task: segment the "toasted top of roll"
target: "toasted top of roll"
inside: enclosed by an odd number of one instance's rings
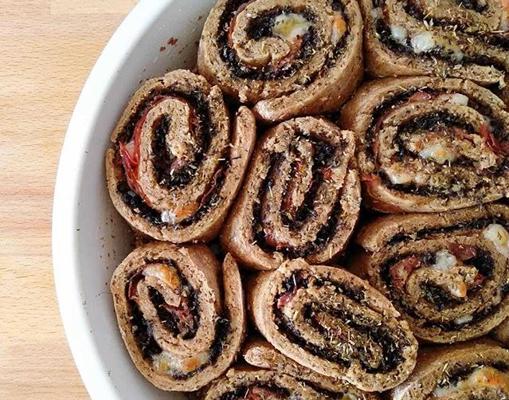
[[[311,400],[326,399],[344,399],[341,394],[328,393],[312,386],[294,377],[274,371],[253,368],[239,365],[232,368],[222,377],[213,382],[207,389],[202,396],[203,400],[269,400],[296,399],[307,399]]]
[[[341,121],[343,126],[356,132],[359,167],[368,206],[384,212],[432,212],[463,208],[509,196],[509,115],[502,100],[491,92],[469,81],[421,77],[397,79],[387,79],[371,82],[361,88],[343,110]]]
[[[219,0],[209,14],[201,36],[198,54],[198,70],[210,81],[220,86],[225,92],[238,98],[241,102],[253,104],[256,115],[266,121],[280,121],[296,116],[323,113],[336,110],[350,95],[360,81],[363,73],[362,52],[362,20],[357,0],[294,0],[282,3],[274,0]]]
[[[345,380],[364,391],[382,391],[393,387],[404,381],[414,367],[417,349],[417,343],[406,322],[399,319],[400,315],[387,299],[361,279],[339,268],[309,265],[301,259],[286,262],[275,271],[259,273],[250,284],[248,294],[248,305],[258,330],[278,351],[318,373]]]
[[[327,262],[337,257],[344,249],[357,221],[360,208],[360,185],[355,164],[355,153],[354,133],[340,129],[333,123],[323,118],[303,117],[285,121],[268,130],[258,143],[253,156],[247,178],[221,235],[222,245],[251,268],[266,270],[275,269],[285,260],[301,257],[313,263]]]
[[[137,230],[155,239],[180,243],[192,241],[208,241],[215,237],[240,186],[255,140],[256,127],[254,117],[250,110],[242,106],[231,119],[220,89],[216,86],[210,86],[204,78],[185,70],[175,70],[162,77],[149,80],[133,95],[112,134],[112,144],[106,155],[106,171],[108,187],[112,201],[119,213]]]
[[[507,74],[509,70],[509,49],[507,40],[509,29],[509,5],[505,0],[443,1],[426,0],[412,1],[384,0],[360,0],[365,26],[365,46],[368,69],[370,73],[378,77],[402,75],[433,75],[466,78],[491,87],[504,88],[508,85]]]
[[[226,256],[222,267],[208,247],[200,245],[178,247],[167,243],[149,243],[133,251],[117,268],[112,277],[111,286],[117,319],[124,342],[135,365],[145,378],[160,389],[171,391],[193,391],[198,390],[223,373],[233,361],[240,347],[245,331],[244,303],[240,276],[236,263],[230,255]]]
[[[352,262],[358,273],[367,278],[371,284],[384,293],[402,313],[417,336],[427,341],[442,343],[450,343],[480,337],[495,328],[508,316],[509,308],[509,207],[498,204],[434,214],[420,214],[396,215],[380,218],[365,226],[358,235],[357,242],[367,251]]]
[[[244,359],[247,363],[256,367],[273,370],[290,375],[307,382],[314,386],[322,389],[331,393],[331,397],[336,398],[352,399],[359,400],[375,400],[380,397],[376,394],[363,392],[352,385],[343,380],[323,375],[305,367],[285,356],[263,339],[252,339],[243,346],[243,355]],[[332,393],[336,394],[333,397]]]

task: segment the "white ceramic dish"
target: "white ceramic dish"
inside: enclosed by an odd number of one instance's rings
[[[116,324],[109,287],[109,281],[113,270],[129,251],[131,240],[127,227],[112,207],[106,190],[104,174],[104,154],[109,142],[109,136],[128,99],[144,79],[163,74],[167,70],[194,65],[198,39],[205,19],[215,0],[141,0],[117,30],[99,58],[82,91],[69,125],[60,159],[54,198],[53,221],[53,249],[54,271],[58,299],[66,333],[76,364],[91,398],[95,400],[133,400],[180,399],[182,395],[165,393],[154,388],[137,372],[124,347]],[[171,38],[179,39],[176,44],[172,44]]]

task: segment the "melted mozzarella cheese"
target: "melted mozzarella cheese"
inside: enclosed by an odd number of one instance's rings
[[[434,48],[436,44],[432,32],[422,32],[412,37],[411,42],[412,47],[414,52],[417,54],[428,52]]]
[[[455,161],[459,155],[449,147],[441,143],[436,143],[427,146],[419,152],[420,157],[427,159],[431,159],[436,162],[440,164],[450,163]]]
[[[433,268],[438,269],[444,271],[446,271],[453,267],[457,265],[457,260],[455,256],[447,250],[441,250],[435,253],[435,262],[432,266]]]
[[[273,34],[281,38],[292,42],[299,37],[303,37],[308,30],[311,26],[310,22],[301,15],[294,13],[284,13],[275,17],[274,25],[272,30]]]
[[[391,37],[397,42],[404,45],[406,44],[408,34],[406,28],[402,26],[396,25],[391,25],[390,29],[391,31]]]
[[[209,357],[208,353],[204,352],[199,353],[195,356],[183,358],[164,350],[163,352],[152,357],[153,365],[154,369],[163,373],[188,373],[196,370],[199,366],[204,364],[208,361]]]
[[[492,242],[497,250],[506,257],[509,257],[509,233],[502,225],[498,224],[490,224],[483,232],[483,236],[488,240]]]

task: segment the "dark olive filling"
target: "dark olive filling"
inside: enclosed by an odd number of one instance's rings
[[[193,161],[188,163],[182,168],[173,168],[172,164],[176,161],[172,153],[168,149],[166,143],[166,137],[169,127],[171,115],[164,115],[158,120],[153,128],[154,132],[154,138],[152,142],[153,163],[158,184],[167,188],[184,186],[192,180],[195,174],[199,164],[203,158],[203,146],[202,139],[198,141],[196,156]]]
[[[342,212],[341,200],[342,192],[340,191],[325,224],[320,228],[315,239],[298,247],[274,246],[264,229],[262,214],[262,201],[254,202],[253,211],[253,238],[258,246],[267,252],[278,251],[291,258],[305,257],[323,249],[332,238],[340,226],[339,216]],[[296,136],[311,142],[314,147],[312,174],[313,174],[312,184],[306,194],[303,202],[296,211],[294,218],[289,217],[287,213],[282,212],[281,217],[284,224],[293,230],[299,229],[307,220],[315,215],[314,206],[317,196],[317,192],[324,179],[324,168],[331,166],[333,155],[336,151],[336,147],[328,143],[319,141],[303,134]],[[281,153],[270,155],[270,168],[259,189],[257,199],[261,199],[269,193],[278,174],[279,166],[285,156]]]
[[[416,55],[410,46],[398,42],[393,39],[389,27],[382,19],[377,19],[375,29],[380,41],[392,51],[430,60],[434,58],[463,65],[472,64],[487,66],[493,66],[499,70],[507,72],[506,67],[499,61],[486,55],[482,55],[474,57],[466,55],[460,60],[455,59],[453,50],[439,49]],[[490,38],[489,43],[494,46],[499,47],[503,50],[507,50],[507,40],[503,35],[495,34],[483,34]],[[418,20],[423,21],[425,16],[424,14],[414,2],[408,1],[405,8],[407,13]],[[460,25],[455,21],[443,20],[435,18],[433,20],[434,25],[446,27],[455,26],[458,31],[464,34],[468,32],[467,27]],[[383,7],[386,1],[373,1],[374,6]],[[474,2],[470,2],[472,5],[481,3]],[[482,34],[474,33],[477,37]],[[478,6],[474,6],[474,10]]]
[[[160,96],[171,96],[180,98],[189,103],[193,112],[195,128],[201,133],[198,139],[198,147],[193,161],[180,168],[171,168],[175,158],[167,148],[165,138],[168,129],[170,116],[166,115],[160,118],[154,126],[154,139],[152,143],[152,150],[154,155],[153,162],[157,180],[159,185],[168,188],[185,186],[192,181],[204,156],[208,150],[212,139],[216,133],[211,120],[209,105],[203,93],[196,91],[189,93],[178,92],[170,88],[158,88],[151,91],[145,100],[141,102],[117,140],[117,164],[121,166],[118,149],[118,142],[126,143],[131,140],[136,123],[143,115],[155,97]],[[201,200],[200,205],[196,213],[176,224],[171,224],[174,228],[181,229],[189,226],[203,218],[211,208],[215,206],[220,199],[220,193],[231,158],[229,147],[222,156],[212,182]],[[162,221],[160,212],[147,205],[141,196],[130,187],[126,180],[121,180],[116,187],[123,201],[134,212],[155,225],[169,225]]]
[[[481,367],[491,367],[503,373],[509,372],[509,365],[503,362],[494,361],[492,362],[485,362],[479,363],[472,365],[459,365],[451,368],[445,371],[445,375],[442,379],[438,384],[437,387],[443,388],[449,386],[449,385],[453,386],[457,385],[460,381],[465,380],[477,369]]]
[[[419,6],[415,1],[411,0],[407,0],[404,8],[407,13],[416,19],[422,21],[427,18],[426,14]],[[476,0],[455,0],[461,7],[475,11],[479,13],[483,13],[487,8],[487,4],[482,4]],[[456,21],[448,19],[433,18],[433,25],[438,26],[456,26],[456,30],[463,32],[467,29],[467,26],[460,24]]]
[[[199,327],[200,321],[200,317],[199,304],[196,293],[184,276],[177,271],[178,276],[182,283],[182,288],[187,292],[187,302],[192,318],[192,324],[183,331],[176,314],[164,306],[165,301],[161,293],[154,288],[149,288],[149,293],[150,299],[157,311],[158,316],[162,323],[172,336],[182,335],[182,339],[187,340],[194,338]],[[130,277],[126,286],[125,293],[128,303],[132,332],[144,359],[151,360],[153,356],[162,353],[162,349],[153,336],[152,328],[149,323],[144,317],[138,305],[134,299],[135,287],[143,278],[142,272],[137,272]],[[215,362],[221,354],[228,335],[230,330],[230,322],[228,318],[221,317],[216,320],[214,341],[209,351],[209,357],[208,361],[200,366],[195,370],[188,373],[175,373],[171,376],[176,379],[186,379],[207,367]],[[169,263],[173,265],[172,260],[151,260],[151,262],[147,261],[147,265],[154,263]]]
[[[261,68],[255,68],[247,66],[238,58],[234,49],[230,47],[228,36],[238,11],[246,3],[246,0],[229,0],[226,4],[220,19],[217,35],[217,42],[220,49],[220,57],[228,66],[233,75],[241,79],[260,80],[272,80],[283,79],[293,76],[314,53],[321,44],[320,38],[315,28],[311,26],[303,37],[299,52],[295,57],[294,61],[280,67],[268,65]],[[262,13],[252,20],[247,28],[247,34],[249,38],[256,40],[266,37],[272,36],[272,29],[274,25],[275,18],[283,13],[290,13],[294,12],[300,14],[310,22],[316,21],[316,16],[310,11],[306,9],[296,9],[289,7],[278,7]],[[327,58],[325,66],[328,68],[333,65],[345,46],[346,42],[344,35]],[[333,0],[330,7],[336,11],[342,10],[342,4],[337,0]],[[310,76],[306,84],[313,82],[318,75]],[[343,15],[346,21],[348,26],[347,15]]]
[[[438,311],[441,311],[447,308],[454,307],[465,302],[453,296],[447,291],[443,288],[437,285],[428,282],[421,284],[421,288],[427,301],[431,303],[435,306]]]
[[[492,224],[499,224],[503,226],[507,229],[509,229],[509,222],[497,216],[492,216],[494,217],[481,218],[458,223],[448,226],[443,226],[424,228],[411,233],[397,233],[386,243],[390,246],[411,241],[425,239],[437,235],[454,233],[455,231],[481,230]],[[478,269],[483,268],[478,264],[474,264]]]
[[[279,386],[273,382],[257,381],[251,384],[239,386],[233,391],[228,392],[221,395],[220,400],[262,400],[269,396],[279,399],[286,399],[291,396],[291,392],[287,389]]]
[[[129,301],[130,314],[131,318],[131,326],[133,334],[140,350],[144,358],[149,359],[153,356],[161,353],[162,349],[152,335],[152,330],[148,323],[144,317],[136,302],[132,301]]]
[[[378,366],[374,367],[369,364],[366,343],[350,343],[354,348],[354,353],[343,354],[336,348],[326,348],[307,342],[302,336],[291,320],[285,316],[281,309],[281,299],[293,293],[300,288],[314,287],[318,288],[326,284],[334,287],[336,292],[342,294],[358,304],[360,308],[365,307],[365,295],[360,288],[351,287],[339,282],[313,277],[308,277],[301,273],[295,273],[283,283],[282,290],[275,299],[273,306],[273,310],[279,330],[292,342],[314,355],[348,368],[351,364],[351,358],[357,358],[365,371],[369,373],[386,373],[394,370],[403,362],[402,347],[409,345],[402,331],[392,332],[386,327],[361,314],[356,314],[340,308],[330,309],[321,304],[306,304],[304,310],[304,316],[309,325],[326,337],[330,333],[314,318],[315,312],[325,312],[340,320],[354,330],[367,336],[369,340],[379,345],[383,352],[383,356]]]
[[[447,332],[465,328],[477,324],[491,315],[499,308],[501,303],[493,305],[488,305],[472,314],[472,320],[465,323],[459,324],[454,321],[445,322],[436,320],[427,320],[414,308],[407,303],[404,298],[400,296],[400,291],[395,288],[391,275],[391,267],[395,265],[400,261],[415,255],[426,265],[432,265],[434,256],[429,253],[423,253],[419,254],[413,253],[411,254],[400,254],[383,262],[380,271],[380,276],[385,283],[391,290],[388,291],[388,296],[393,303],[411,317],[417,320],[423,320],[422,326],[426,328],[438,328]],[[454,297],[442,288],[428,281],[420,286],[423,291],[424,298],[439,311],[454,307],[463,302],[463,301]],[[480,221],[485,226],[496,222],[492,220],[482,219],[484,220],[472,221],[466,224],[443,228],[429,229],[419,231],[411,237],[399,234],[396,241],[391,240],[388,244],[391,245],[412,240],[418,240],[436,234],[454,231],[464,229],[479,229],[479,225]],[[495,266],[495,262],[491,255],[483,249],[477,248],[476,255],[467,261],[466,264],[474,266],[484,278],[489,278],[493,276]],[[502,296],[506,296],[509,292],[509,286],[501,289]],[[473,291],[478,290],[474,288]]]
[[[437,129],[441,127],[449,128],[456,127],[464,129],[470,133],[474,133],[475,129],[457,116],[446,111],[439,111],[426,114],[410,120],[398,127],[398,132],[395,143],[398,148],[397,157],[401,160],[406,157],[413,158],[417,156],[405,149],[400,137],[401,133],[407,132]],[[371,125],[366,132],[366,139],[368,144],[365,148],[368,157],[376,163],[376,158],[373,150],[379,125],[385,114],[408,101],[412,95],[420,92],[435,96],[448,93],[447,91],[440,91],[429,88],[415,88],[395,95],[385,100],[374,109]],[[434,196],[445,199],[455,197],[463,196],[491,185],[482,179],[475,188],[466,188],[453,193],[447,188],[432,187],[410,183],[406,184],[393,184],[388,176],[381,169],[377,174],[386,187],[404,193],[423,196]],[[496,139],[502,141],[509,140],[508,134],[504,129],[504,123],[493,115],[492,110],[488,105],[469,98],[469,106],[490,119],[491,132]],[[484,174],[490,176],[503,174],[509,171],[509,158],[505,157],[497,167],[486,170]],[[472,165],[471,161],[464,158],[456,159],[455,164],[468,167]],[[450,184],[460,183],[453,175]]]

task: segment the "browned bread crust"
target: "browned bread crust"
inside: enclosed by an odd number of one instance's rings
[[[392,215],[380,218],[362,228],[356,240],[365,250],[353,262],[355,271],[388,297],[408,321],[416,336],[426,341],[438,343],[450,343],[467,340],[483,336],[499,325],[509,315],[509,297],[506,286],[509,278],[509,260],[503,246],[493,234],[509,229],[509,207],[492,203],[486,206],[435,214]]]
[[[417,351],[417,343],[406,322],[400,319],[400,315],[388,300],[364,281],[342,269],[324,266],[311,266],[300,259],[285,263],[275,271],[259,273],[248,285],[248,308],[259,331],[278,351],[300,364],[321,374],[345,380],[364,391],[383,391],[394,387],[404,381],[414,368]]]
[[[240,348],[245,332],[245,308],[239,271],[233,257],[226,255],[222,267],[208,247],[201,245],[184,246],[178,247],[168,243],[149,243],[135,250],[117,267],[110,282],[118,323],[124,342],[134,364],[147,380],[160,389],[171,391],[196,391],[224,373],[233,361]]]
[[[362,20],[359,7],[355,0],[340,0],[334,5],[328,0],[307,0],[295,1],[286,7],[276,1],[237,1],[238,8],[232,10],[229,0],[219,0],[208,16],[200,41],[198,55],[198,70],[211,82],[218,85],[227,93],[244,103],[253,104],[256,116],[263,120],[275,122],[302,115],[319,114],[337,110],[348,98],[360,82],[363,74],[362,49]],[[302,32],[293,35],[292,24],[300,24]],[[275,31],[279,27],[285,27],[285,31]],[[263,32],[260,37],[256,37],[257,32]]]
[[[221,234],[221,243],[245,265],[260,270],[275,269],[285,260],[304,256],[310,263],[323,263],[334,259],[343,251],[356,223],[360,207],[360,186],[354,158],[354,137],[352,132],[340,130],[337,126],[326,120],[313,117],[301,117],[284,122],[270,129],[257,144],[246,180]]]
[[[231,121],[220,90],[217,86],[210,86],[203,77],[184,70],[178,70],[146,82],[132,97],[112,134],[112,144],[106,155],[106,173],[109,192],[114,206],[133,228],[155,239],[179,243],[194,241],[209,241],[217,235],[241,183],[255,142],[256,130],[254,116],[248,108],[241,107]]]

